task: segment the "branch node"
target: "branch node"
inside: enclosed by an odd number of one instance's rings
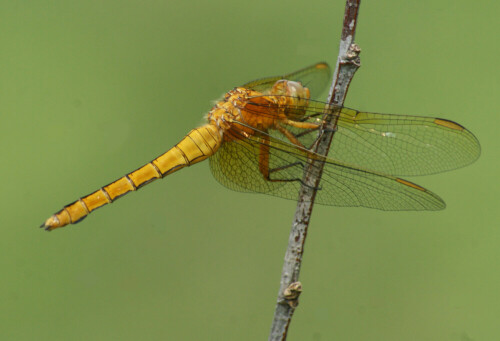
[[[297,281],[299,282],[294,282],[289,285],[284,291],[283,294],[284,300],[290,307],[294,309],[298,306],[298,299],[303,290],[301,282]]]
[[[349,47],[346,53],[345,60],[348,64],[349,63],[353,64],[358,67],[361,67],[359,54],[361,53],[361,49],[358,44],[354,43],[349,46]]]

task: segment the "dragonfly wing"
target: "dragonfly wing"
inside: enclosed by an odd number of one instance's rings
[[[444,119],[429,117],[371,113],[345,108],[331,108],[326,111],[332,118],[334,125],[331,129],[336,129],[329,152],[328,157],[337,161],[381,173],[402,176],[427,175],[456,169],[471,164],[480,156],[480,145],[476,137],[468,130],[457,123]],[[314,122],[319,125],[325,112],[325,102],[310,101],[309,106],[302,108],[292,107],[283,109],[289,111],[303,111],[302,121]],[[306,131],[288,127],[305,147],[309,148],[316,140],[318,136],[318,131],[312,130]],[[252,110],[252,106],[248,105],[247,109]]]
[[[430,117],[381,114],[362,112],[350,109],[342,108],[338,122],[338,130],[334,136],[328,157],[378,172],[389,174],[410,176],[419,175],[425,175],[447,171],[465,166],[475,161],[480,156],[480,145],[475,136],[463,126],[448,120]]]
[[[326,87],[331,76],[331,70],[328,64],[323,62],[320,62],[292,73],[283,75],[270,77],[254,80],[243,85],[243,87],[255,90],[264,93],[270,90],[276,81],[284,79],[295,81],[300,81],[303,86],[309,88],[312,98],[317,98],[323,91]]]
[[[317,193],[317,202],[321,204],[352,207],[357,206],[392,211],[413,210],[440,210],[445,208],[445,203],[439,196],[424,188],[405,180],[390,176],[365,170],[349,167],[351,166],[340,164],[332,160],[327,159],[325,165],[319,189]]]
[[[307,151],[276,137],[268,136],[266,138],[253,136],[253,137],[225,143],[210,160],[211,169],[214,176],[220,183],[231,189],[239,191],[263,193],[293,200],[297,200],[305,165],[309,163]],[[318,203],[336,206],[360,206],[385,210],[436,210],[445,208],[444,202],[435,194],[419,186],[401,179],[353,167],[318,155],[312,157],[324,161],[325,165],[322,178],[316,199]],[[259,167],[261,148],[262,143],[269,143],[269,168],[274,170],[271,174],[271,179],[280,181],[271,181],[264,179]]]

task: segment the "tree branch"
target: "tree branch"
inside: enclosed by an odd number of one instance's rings
[[[298,298],[303,288],[298,281],[308,227],[310,220],[316,192],[319,186],[324,164],[323,160],[311,160],[304,171],[303,184],[300,191],[298,202],[283,265],[277,304],[269,338],[270,341],[285,340],[292,317],[298,303]],[[340,43],[339,52],[328,99],[326,109],[333,107],[342,107],[347,93],[348,88],[354,74],[360,65],[359,56],[360,50],[358,46],[353,43],[354,39],[360,2],[362,0],[346,0],[344,20]],[[317,141],[314,151],[321,155],[327,155],[336,127],[335,115],[326,116],[324,124],[329,129],[323,129]]]

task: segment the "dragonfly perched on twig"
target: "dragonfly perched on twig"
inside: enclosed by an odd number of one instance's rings
[[[336,206],[360,206],[385,210],[439,210],[445,207],[443,200],[431,191],[398,177],[434,174],[465,166],[476,160],[480,154],[480,145],[474,135],[460,124],[442,118],[371,113],[342,107],[334,107],[313,99],[327,85],[331,72],[327,63],[319,63],[293,73],[249,82],[228,92],[208,113],[206,124],[189,132],[179,143],[165,153],[138,169],[66,206],[46,220],[41,227],[50,230],[80,221],[96,209],[159,178],[209,158],[212,174],[224,186],[237,191],[264,193],[288,199],[296,199],[302,182],[304,167],[312,160],[324,161],[324,169],[316,197],[317,203]],[[323,129],[335,129],[332,145],[327,156],[315,154],[311,149]],[[324,127],[325,115],[333,115],[330,126]]]

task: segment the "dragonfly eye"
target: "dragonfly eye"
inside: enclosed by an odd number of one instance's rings
[[[278,80],[273,86],[271,90],[271,94],[297,98],[300,100],[308,100],[310,96],[309,89],[303,86],[300,82],[285,80]]]
[[[287,96],[297,97],[301,99],[308,99],[309,92],[307,88],[303,87],[301,83],[293,81],[288,81],[287,86]]]

